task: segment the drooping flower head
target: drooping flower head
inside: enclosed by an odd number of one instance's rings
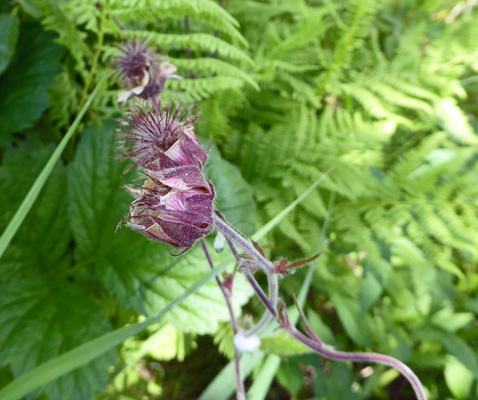
[[[166,79],[182,79],[182,77],[174,74],[176,67],[167,61],[159,62],[157,55],[154,50],[145,43],[134,39],[134,40],[123,43],[119,48],[122,54],[114,58],[114,65],[124,84],[129,89],[119,93],[118,97],[118,101],[124,103],[131,97],[135,95],[146,99],[153,98],[163,91]]]
[[[176,248],[189,249],[198,239],[211,232],[213,228],[212,212],[215,193],[212,184],[204,177],[202,169],[208,155],[206,151],[199,143],[194,133],[194,122],[196,117],[180,117],[180,108],[169,107],[166,111],[162,110],[160,99],[131,105],[125,119],[121,121],[120,131],[119,150],[124,160],[132,160],[147,178],[142,186],[127,186],[126,188],[135,198],[125,219],[127,225],[153,240],[166,243]]]
[[[127,225],[143,234],[152,240],[164,242],[176,248],[183,248],[188,249],[194,244],[196,240],[210,233],[213,228],[212,214],[213,202],[215,194],[212,184],[204,178],[201,171],[196,166],[186,166],[169,169],[161,172],[152,173],[141,188],[127,187],[127,190],[137,199],[131,204],[129,216],[127,218]]]

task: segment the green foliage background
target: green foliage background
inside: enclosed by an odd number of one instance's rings
[[[90,0],[0,0],[0,210],[0,231],[4,230],[45,163],[98,82],[103,83],[80,127],[0,262],[0,387],[49,359],[116,328],[154,314],[209,270],[199,248],[177,259],[168,255],[171,250],[125,229],[114,232],[131,199],[119,187],[135,176],[121,176],[124,166],[113,158],[114,119],[122,114],[115,100],[120,87],[109,66],[120,42],[134,37],[144,39],[179,69],[183,81],[168,81],[165,98],[181,91],[185,102],[203,113],[196,132],[206,141],[212,136],[214,144],[206,171],[218,191],[218,206],[235,226],[249,235],[283,210],[329,169],[324,181],[260,243],[272,258],[310,256],[317,246],[331,196],[336,196],[326,237],[305,310],[313,327],[327,343],[347,351],[371,350],[391,355],[407,363],[423,381],[431,399],[478,399],[478,129],[478,12],[472,1],[422,0],[224,0],[111,0],[98,7]],[[232,345],[227,310],[218,288],[211,282],[141,335],[49,384],[31,396],[43,399],[102,399],[197,398],[231,356]],[[282,361],[266,398],[371,399],[414,398],[398,373],[374,366],[372,371],[356,366],[325,363],[280,337],[264,341],[262,351],[279,355]],[[262,312],[245,281],[238,277],[233,298],[238,309],[247,303],[245,320]],[[288,301],[300,290],[305,270],[281,280],[282,297]],[[260,377],[265,364],[257,363],[251,378]]]

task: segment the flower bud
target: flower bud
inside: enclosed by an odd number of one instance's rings
[[[184,79],[173,73],[177,70],[175,66],[166,61],[159,63],[156,53],[147,45],[140,41],[133,40],[122,45],[119,48],[123,55],[115,57],[114,65],[128,90],[120,92],[118,96],[118,102],[125,103],[132,95],[140,96],[145,99],[153,98],[163,91],[166,79]]]
[[[210,233],[214,226],[212,216],[215,193],[212,185],[203,175],[202,168],[207,158],[207,152],[199,143],[193,131],[193,118],[179,118],[180,109],[171,107],[163,111],[159,100],[148,102],[143,101],[141,105],[132,105],[126,118],[121,121],[121,130],[118,150],[123,156],[123,160],[133,160],[148,178],[142,186],[127,186],[126,188],[135,199],[131,205],[129,213],[125,219],[127,225],[153,240],[166,243],[176,248],[188,249],[200,238]]]
[[[199,143],[194,133],[193,126],[196,116],[179,118],[179,107],[174,113],[171,106],[167,111],[163,111],[159,101],[154,101],[148,105],[144,103],[140,105],[132,104],[126,118],[120,121],[123,140],[119,140],[122,147],[118,150],[124,155],[124,159],[131,159],[139,166],[146,169],[157,171],[167,168],[182,166],[193,165],[201,169],[207,160],[207,152]]]
[[[182,167],[176,167],[159,172],[155,171],[147,171],[149,178],[140,188],[130,187],[125,188],[137,199],[131,204],[129,216],[126,218],[128,226],[138,231],[153,240],[166,243],[176,248],[183,248],[188,249],[194,244],[196,240],[210,233],[213,228],[213,221],[211,216],[214,198],[214,190],[212,184],[204,178],[201,171],[195,166],[186,166]]]
[[[125,85],[129,88],[133,88],[143,83],[146,75],[148,80],[152,77],[158,75],[159,69],[159,61],[155,52],[147,45],[141,41],[134,40],[124,43],[118,48],[122,53],[121,55],[114,58],[114,64]]]

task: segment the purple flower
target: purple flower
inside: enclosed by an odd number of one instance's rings
[[[123,43],[119,48],[123,55],[114,58],[114,64],[125,85],[130,88],[138,86],[144,82],[146,76],[148,82],[150,77],[158,75],[159,69],[159,61],[155,52],[147,45],[141,41],[133,40],[129,42]]]
[[[159,63],[156,53],[147,45],[144,42],[133,40],[118,47],[123,54],[114,58],[114,65],[128,90],[120,92],[118,96],[118,101],[124,103],[131,97],[135,95],[140,96],[145,99],[152,98],[156,96],[163,91],[166,79],[184,79],[173,73],[177,70],[175,66],[166,61]]]
[[[176,248],[183,248],[188,249],[194,244],[196,240],[210,233],[213,228],[212,211],[215,193],[212,184],[205,179],[201,171],[197,166],[190,165],[170,168],[160,171],[146,171],[148,178],[142,187],[127,186],[126,188],[136,199],[131,205],[129,214],[126,219],[128,226],[138,231],[153,240],[166,243]]]
[[[124,160],[131,160],[143,170],[147,179],[142,186],[126,186],[126,188],[135,198],[125,219],[127,225],[153,240],[166,243],[176,248],[183,248],[187,250],[200,238],[210,233],[213,228],[212,212],[215,194],[213,186],[203,175],[202,169],[207,157],[207,152],[199,143],[194,133],[193,124],[195,117],[187,117],[179,118],[180,110],[178,106],[173,113],[173,106],[163,112],[160,102],[155,99],[151,102],[143,101],[141,105],[132,105],[125,119],[121,121],[119,148]]]
[[[126,159],[132,159],[139,167],[156,171],[166,168],[189,165],[194,165],[201,169],[207,160],[207,152],[199,143],[194,133],[193,124],[198,116],[186,116],[179,118],[180,111],[179,106],[173,113],[173,106],[163,112],[160,102],[154,100],[151,105],[144,102],[140,105],[132,104],[125,119],[121,120],[121,129],[123,140],[119,140],[122,146],[118,149]]]

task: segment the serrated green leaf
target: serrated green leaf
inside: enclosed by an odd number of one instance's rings
[[[150,336],[143,340],[134,337],[127,340],[122,347],[122,356],[129,367],[135,365],[146,356],[154,357],[157,360],[169,360],[176,359],[179,361],[183,361],[187,353],[196,348],[197,346],[192,335],[186,335],[183,331],[176,328],[171,324],[167,323],[166,324],[153,326],[148,329]]]
[[[0,260],[0,267],[3,279],[14,273],[31,271],[41,268],[45,274],[56,275],[59,271],[58,262],[67,249],[71,236],[68,223],[66,196],[66,170],[61,164],[57,164],[41,193],[38,200],[3,256]],[[36,177],[36,171],[45,165],[53,150],[52,146],[44,146],[39,141],[27,140],[17,148],[9,146],[6,151],[4,162],[0,169],[0,191],[2,195],[2,201],[0,205],[0,231],[4,231]]]
[[[13,55],[15,52],[19,31],[19,21],[17,15],[8,13],[9,14],[0,14],[0,74],[2,74],[8,66],[12,59]]]
[[[0,78],[0,85],[2,92],[0,99],[0,117],[3,121],[0,125],[0,145],[6,144],[11,139],[11,134],[31,127],[47,107],[49,102],[47,89],[54,81],[56,76],[61,70],[60,60],[65,50],[53,42],[55,35],[43,31],[39,26],[31,24],[23,24],[18,43],[18,49],[8,69]]]
[[[64,281],[52,282],[44,279],[39,275],[30,275],[31,277],[12,280],[0,286],[0,307],[3,311],[0,315],[0,358],[2,364],[10,363],[13,374],[17,376],[54,357],[110,330],[109,324],[99,312],[96,306],[89,302],[85,293],[74,284]],[[49,399],[89,400],[96,391],[105,386],[108,380],[108,366],[114,362],[114,352],[110,351],[81,367],[47,385],[43,390]]]
[[[217,331],[215,332],[213,340],[219,351],[221,353],[229,359],[229,360],[233,359],[235,352],[235,348],[233,340],[234,338],[234,332],[231,323],[225,323],[220,325]]]
[[[132,175],[120,178],[124,167],[118,160],[113,159],[113,135],[115,131],[112,122],[107,122],[101,127],[90,127],[84,132],[74,160],[70,167],[68,181],[70,204],[70,220],[78,250],[76,256],[78,262],[86,262],[110,292],[114,293],[122,304],[148,316],[153,314],[164,307],[203,275],[210,268],[200,248],[194,248],[185,255],[178,258],[171,257],[172,248],[162,244],[148,240],[143,236],[126,228],[115,233],[115,227],[126,213],[133,198],[119,186],[133,180]],[[222,293],[215,282],[212,282],[166,316],[166,320],[183,330],[199,333],[212,332],[216,330],[218,322],[230,319]],[[244,304],[252,293],[244,278],[240,275],[235,283],[233,300],[237,313],[240,305]],[[225,257],[217,255],[215,260],[219,261]]]
[[[244,234],[249,235],[254,232],[254,224],[253,219],[255,212],[255,205],[252,188],[242,176],[238,168],[222,158],[217,147],[212,145],[207,162],[205,166],[205,175],[210,179],[214,186],[216,191],[216,206],[233,226]]]
[[[216,274],[222,272],[228,264],[223,263],[217,266],[217,269],[201,276],[202,277],[189,287],[163,309],[158,312],[144,321],[129,325],[107,333],[93,339],[34,368],[7,385],[0,389],[0,398],[7,400],[16,400],[21,398],[36,389],[79,367],[88,363],[123,342],[127,339],[143,331],[150,326],[162,320],[164,316],[180,304],[192,294],[196,292],[208,282],[212,280]]]

